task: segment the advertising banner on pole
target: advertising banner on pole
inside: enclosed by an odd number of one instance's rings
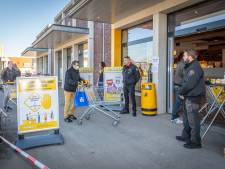
[[[93,68],[84,67],[79,69],[81,78],[85,80],[89,80],[88,81],[92,86],[93,84]]]
[[[104,70],[104,100],[107,101],[121,101],[121,94],[123,86],[123,80],[122,71],[122,67],[105,67]]]
[[[58,82],[57,77],[53,76],[47,76],[45,77],[23,77],[17,78],[17,95],[18,129],[19,134],[45,130],[58,129],[59,127],[59,113],[58,90]]]

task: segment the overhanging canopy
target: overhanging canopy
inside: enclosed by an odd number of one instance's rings
[[[57,47],[57,46],[68,42],[77,38],[80,38],[84,36],[88,35],[89,31],[88,28],[84,28],[68,26],[63,25],[53,24],[48,27],[38,35],[37,39],[32,43],[32,46],[35,48],[53,48]]]
[[[24,56],[31,57],[35,57],[37,52],[47,52],[48,50],[48,48],[37,48],[29,47],[27,48],[23,51],[21,55]]]
[[[69,15],[73,17],[78,19],[96,21],[101,22],[112,23],[112,24],[122,19],[148,7],[164,1],[165,0],[81,0],[77,3],[73,5],[75,6],[70,10]]]

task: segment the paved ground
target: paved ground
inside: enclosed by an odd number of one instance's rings
[[[71,124],[66,124],[62,121],[63,117],[62,114],[63,102],[62,100],[60,107],[61,131],[65,139],[65,144],[58,146],[51,146],[33,149],[27,151],[32,155],[47,165],[52,169],[151,169],[224,169],[225,163],[225,159],[223,156],[223,149],[225,146],[225,129],[218,128],[211,130],[203,144],[203,148],[199,150],[188,150],[183,148],[183,144],[175,140],[174,137],[181,132],[181,126],[171,124],[169,120],[169,115],[160,115],[153,117],[147,117],[139,115],[136,119],[128,115],[122,116],[121,121],[118,127],[113,127],[111,120],[97,114],[89,121],[85,120],[82,126],[80,126],[75,122]],[[29,169],[33,168],[30,164],[3,144],[4,145],[0,145],[0,169]],[[15,141],[15,118],[7,136],[11,141]],[[11,116],[15,116],[15,112],[11,112]]]

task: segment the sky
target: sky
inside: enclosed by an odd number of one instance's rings
[[[53,23],[55,17],[63,8],[70,0],[0,0],[0,46],[3,45],[4,47],[4,56],[20,56],[22,51],[26,48],[30,46],[35,39],[38,34],[43,30],[43,28],[49,24]]]

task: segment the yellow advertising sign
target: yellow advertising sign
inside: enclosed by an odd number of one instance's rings
[[[17,79],[17,99],[18,121],[18,132],[23,133],[39,131],[45,130],[56,129],[59,127],[59,122],[58,95],[57,78],[48,76],[49,77],[34,77],[30,78],[22,77]]]
[[[122,67],[105,67],[104,70],[104,100],[107,101],[121,101],[121,96],[123,85],[123,83],[122,78],[123,80],[122,73]]]

